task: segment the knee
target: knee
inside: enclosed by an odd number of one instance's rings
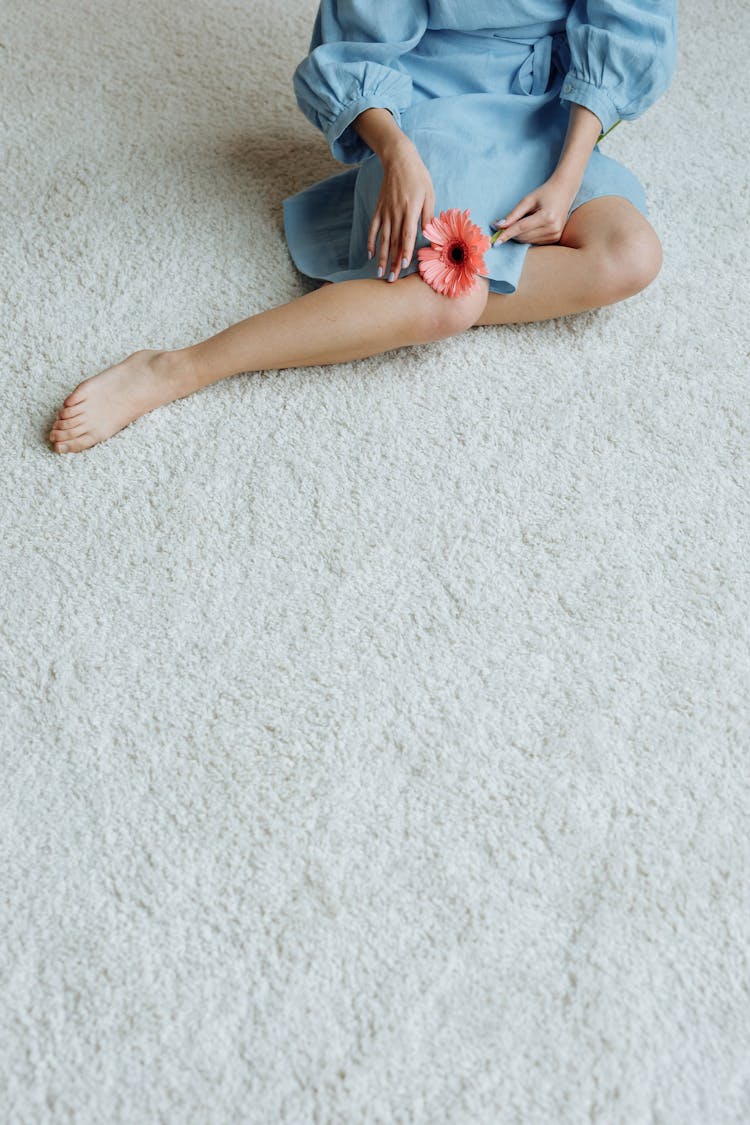
[[[425,282],[421,282],[428,290],[428,304],[426,312],[426,327],[431,339],[439,339],[459,334],[475,324],[479,319],[486,306],[489,292],[489,280],[479,276],[475,289],[459,297],[449,297],[434,292]]]
[[[613,302],[629,297],[646,288],[657,277],[663,262],[663,252],[661,243],[655,231],[649,225],[633,231],[621,233],[607,244],[603,265],[604,287]]]

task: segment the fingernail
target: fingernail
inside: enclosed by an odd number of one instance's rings
[[[408,267],[408,261],[406,257],[402,258],[401,267],[402,268],[404,269]]]
[[[489,224],[491,229],[495,230],[499,228],[499,223],[496,221]]]
[[[368,260],[371,260],[373,256],[373,252],[369,250],[367,256],[368,256]]]
[[[388,278],[389,282],[393,282],[395,279],[395,271],[391,271]]]
[[[67,444],[62,444],[60,447],[60,452],[67,452],[68,448]]]
[[[380,279],[383,275],[384,270],[382,266],[379,266],[377,271],[377,275]]]

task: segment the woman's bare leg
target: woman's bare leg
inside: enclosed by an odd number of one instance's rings
[[[57,452],[78,452],[107,438],[144,413],[236,373],[343,362],[458,333],[468,327],[544,320],[616,302],[646,287],[661,266],[661,245],[651,225],[626,198],[608,195],[585,203],[572,212],[558,245],[530,246],[516,293],[505,295],[490,293],[485,279],[477,292],[459,300],[438,295],[414,273],[393,283],[367,279],[326,285],[288,303],[253,316],[193,346],[173,351],[143,351],[79,384],[66,399],[48,436]]]
[[[428,342],[463,331],[474,323],[487,300],[488,282],[482,278],[476,291],[458,299],[437,294],[415,273],[390,283],[383,280],[359,279],[321,287],[287,303],[252,316],[195,345],[173,351],[142,350],[79,384],[65,400],[48,436],[57,452],[78,452],[109,437],[146,412],[234,374],[349,361],[409,345]]]
[[[620,301],[645,288],[658,273],[662,262],[661,244],[652,226],[630,201],[621,196],[611,195],[596,198],[580,205],[570,216],[559,242],[551,245],[533,245],[529,247],[516,291],[511,294],[489,293],[488,301],[475,326],[532,322],[575,313]],[[502,247],[487,252],[502,254]]]

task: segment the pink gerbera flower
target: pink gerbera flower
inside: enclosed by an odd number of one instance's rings
[[[468,208],[463,211],[453,208],[442,212],[425,226],[423,234],[431,243],[431,247],[423,247],[418,250],[418,266],[421,277],[436,291],[451,297],[460,296],[476,287],[476,278],[479,273],[486,274],[487,270],[483,255],[490,247],[490,238],[476,225],[470,221]]]

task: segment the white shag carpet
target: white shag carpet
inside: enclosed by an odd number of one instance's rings
[[[143,346],[181,346],[306,291],[283,240],[282,197],[341,169],[295,105],[290,77],[310,40],[314,1],[4,0],[0,37],[2,373],[2,732],[0,1012],[0,1114],[4,1123],[323,1123],[732,1125],[750,1120],[750,943],[748,302],[747,5],[739,0],[681,5],[679,70],[671,90],[646,116],[615,131],[605,145],[642,177],[666,261],[654,285],[620,305],[536,325],[475,329],[448,341],[344,365],[237,376],[149,415],[83,455],[55,456],[45,441],[56,408],[78,381]]]

